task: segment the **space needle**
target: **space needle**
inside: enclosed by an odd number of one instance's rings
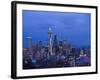
[[[50,55],[53,55],[52,50],[52,30],[50,26],[49,29],[48,34],[49,42],[48,40],[49,45],[49,49]]]

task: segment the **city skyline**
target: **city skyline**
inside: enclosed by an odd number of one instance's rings
[[[45,68],[49,68],[68,67],[73,67],[86,66],[90,66],[91,64],[91,60],[90,62],[91,57],[91,53],[90,36],[90,14],[86,13],[81,13],[63,12],[39,11],[37,11],[23,10],[23,69],[34,69]],[[45,42],[47,44],[41,44]],[[84,48],[81,46],[85,46]],[[81,47],[76,47],[79,46]]]

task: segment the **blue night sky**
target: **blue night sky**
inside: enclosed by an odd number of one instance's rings
[[[81,13],[65,12],[53,12],[39,11],[23,10],[23,46],[24,48],[28,46],[27,42],[27,38],[25,37],[32,37],[33,44],[38,42],[39,41],[43,41],[43,42],[48,40],[48,28],[50,27],[52,28],[53,36],[56,35],[57,35],[57,37],[59,41],[62,40],[66,40],[70,43],[75,46],[84,46],[82,45],[89,46],[90,44],[90,25],[91,27],[90,22],[91,14],[87,13]]]

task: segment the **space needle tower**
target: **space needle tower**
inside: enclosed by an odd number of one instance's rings
[[[52,53],[52,30],[49,26],[48,36],[49,40],[48,42],[49,44],[49,51],[50,55],[54,55]]]

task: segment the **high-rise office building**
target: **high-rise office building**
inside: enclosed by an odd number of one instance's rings
[[[56,36],[55,34],[54,39],[53,47],[56,48],[58,47],[58,43],[57,34]]]
[[[32,38],[31,37],[27,37],[28,41],[28,46],[30,58],[31,60],[33,58],[33,54],[32,43]]]

